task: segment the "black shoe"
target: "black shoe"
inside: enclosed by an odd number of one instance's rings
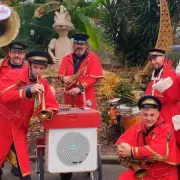
[[[0,169],[0,177],[3,173],[3,172],[1,168]]]
[[[24,177],[23,178],[21,175],[20,180],[31,180],[31,177],[32,176],[28,175]]]
[[[70,180],[72,177],[72,173],[60,173],[61,179],[64,180]]]
[[[20,176],[20,174],[19,169],[12,165],[11,173],[15,176]]]
[[[2,176],[0,174],[0,180],[2,180]]]

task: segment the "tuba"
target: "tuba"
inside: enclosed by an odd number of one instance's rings
[[[13,40],[15,39],[19,32],[20,24],[20,19],[16,11],[7,5],[5,4],[0,4],[0,47],[3,47],[7,45]]]

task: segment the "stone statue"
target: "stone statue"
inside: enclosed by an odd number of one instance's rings
[[[68,33],[72,30],[74,29],[74,25],[71,22],[71,18],[68,11],[66,10],[65,9],[63,5],[61,5],[60,10],[60,12],[55,12],[54,22],[53,27],[54,31],[55,31],[58,33],[59,37],[60,38],[56,39],[55,38],[51,40],[49,45],[48,47],[48,51],[51,57],[54,64],[50,66],[45,74],[45,77],[49,76],[53,77],[57,77],[59,68],[61,64],[62,60],[63,57],[72,52],[73,52],[73,42],[72,40],[68,38]]]

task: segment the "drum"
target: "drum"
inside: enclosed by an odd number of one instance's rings
[[[140,109],[139,111],[138,107],[134,107],[136,108],[132,108],[132,114],[131,112],[130,116],[123,116],[121,117],[123,125],[124,131],[126,131],[132,126],[136,124],[141,122],[140,113]]]
[[[127,117],[131,116],[132,112],[132,108],[131,107],[123,106],[124,105],[117,107],[118,109],[118,114],[122,116],[120,117]]]
[[[108,101],[110,106],[110,107],[119,106],[120,104],[120,98],[116,98],[112,99]]]

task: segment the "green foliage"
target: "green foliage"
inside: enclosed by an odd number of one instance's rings
[[[121,98],[121,103],[125,103],[129,105],[133,105],[135,102],[130,98],[129,97],[129,96],[133,97],[134,95],[132,93],[133,89],[134,90],[133,86],[125,81],[118,83],[115,88],[115,90],[116,94],[120,96]]]
[[[114,52],[117,56],[121,53],[125,54],[124,55],[124,61],[128,60],[128,64],[135,65],[139,65],[143,64],[146,56],[146,51],[150,48],[154,48],[157,40],[159,29],[160,16],[160,12],[159,1],[155,0],[117,0],[119,1],[113,0],[100,0],[103,6],[101,7],[104,14],[101,23],[110,45],[113,44]],[[180,6],[179,7],[180,2],[176,1],[168,0],[169,7],[173,23],[179,22]]]
[[[101,111],[102,118],[102,122],[106,123],[107,125],[109,123],[109,119],[110,119],[108,115],[108,111],[109,110],[105,109]]]
[[[54,10],[55,8],[52,1],[40,0],[35,0],[35,2],[27,3],[19,3],[13,4],[13,8],[17,11],[20,17],[21,21],[21,26],[19,34],[17,40],[25,41],[29,47],[29,51],[30,50],[37,48],[43,49],[47,47],[51,39],[55,37],[56,38],[59,36],[53,31],[52,26],[54,22]],[[71,16],[72,22],[76,29],[72,32],[70,32],[70,35],[76,32],[79,33],[86,33],[90,35],[89,42],[92,48],[96,50],[99,49],[99,43],[102,39],[102,32],[100,28],[98,28],[92,18],[98,18],[101,16],[101,12],[98,8],[99,4],[99,0],[88,2],[84,0],[64,0],[62,4],[66,7],[69,12]],[[43,4],[42,12],[43,16],[40,19],[34,18],[35,9],[41,5],[39,4]]]

